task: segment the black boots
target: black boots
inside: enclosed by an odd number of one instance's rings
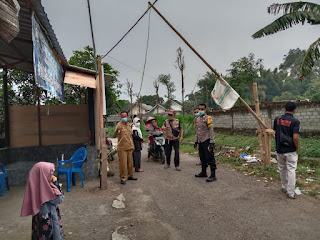
[[[211,167],[211,173],[210,177],[209,177],[205,180],[208,182],[212,182],[217,180],[215,175],[215,171],[216,169]]]
[[[195,177],[203,178],[208,176],[207,175],[207,174],[203,172],[200,173],[195,175]]]
[[[197,177],[202,178],[207,177],[207,172],[206,174],[207,169],[207,165],[203,164],[202,165],[202,169],[201,173],[195,175],[195,177]]]

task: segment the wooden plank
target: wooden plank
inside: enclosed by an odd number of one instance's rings
[[[41,139],[43,145],[55,145],[62,144],[83,143],[87,143],[89,131],[88,106],[87,104],[83,104],[79,105],[60,105],[40,106]],[[18,147],[39,146],[38,110],[38,106],[12,106],[9,108],[10,116],[10,133],[12,137],[10,142],[12,147]]]
[[[42,144],[45,145],[71,144],[76,143],[87,143],[89,134],[89,127],[88,104],[81,104],[79,105],[59,105],[41,106],[41,110]]]
[[[39,146],[38,127],[37,106],[9,106],[9,119],[10,119],[9,123],[10,129],[9,127],[10,135],[10,147],[20,147]]]
[[[100,150],[100,107],[99,88],[100,90],[99,81],[99,75],[96,80],[96,89],[94,89],[94,115],[95,133],[95,139],[96,149]]]
[[[64,83],[68,83],[69,84],[82,86],[96,89],[96,81],[94,76],[87,74],[75,72],[67,70],[65,74]]]

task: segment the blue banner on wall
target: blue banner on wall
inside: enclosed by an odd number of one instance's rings
[[[58,59],[49,45],[48,41],[39,24],[33,13],[32,15],[32,29],[33,51],[34,73],[36,82],[38,86],[48,91],[58,98],[63,102],[65,102],[65,96],[63,82],[63,69]]]

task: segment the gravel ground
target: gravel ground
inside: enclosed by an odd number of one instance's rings
[[[199,172],[200,167],[195,165],[199,160],[195,157],[181,153],[181,172],[176,171],[173,167],[163,170],[163,165],[154,161],[146,162],[146,154],[144,150],[142,166],[146,172],[135,174],[139,181],[128,181],[126,185],[120,185],[117,161],[113,162],[111,168],[117,174],[109,179],[109,188],[103,191],[99,190],[99,179],[85,181],[85,189],[80,188],[80,184],[71,188],[71,193],[65,193],[65,200],[61,207],[62,217],[66,239],[111,239],[112,232],[116,230],[130,239],[145,240],[156,240],[202,239],[206,240],[221,239],[320,239],[320,201],[312,197],[304,195],[295,200],[288,199],[280,190],[280,183],[264,182],[263,178],[248,176],[224,166],[218,166],[217,175],[218,181],[206,184],[205,179],[194,178],[194,174]],[[24,187],[13,187],[5,197],[0,197],[0,239],[30,239],[31,217],[21,218],[19,216],[23,197]],[[125,196],[126,209],[112,209],[112,202],[121,192]]]

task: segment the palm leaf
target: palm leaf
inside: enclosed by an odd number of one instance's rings
[[[271,14],[277,15],[282,9],[284,15],[287,14],[298,11],[309,12],[320,13],[320,5],[314,3],[306,2],[291,2],[293,3],[276,4],[272,4],[268,9],[268,13]]]
[[[312,70],[313,66],[314,66],[316,61],[320,58],[320,50],[319,52],[320,44],[320,38],[315,41],[315,42],[311,44],[304,57],[300,67],[300,79],[303,80],[304,78],[305,77],[309,75]]]
[[[268,35],[273,34],[279,31],[284,30],[300,23],[304,24],[306,20],[309,23],[320,22],[320,14],[316,14],[312,12],[308,12],[296,11],[297,12],[292,12],[284,15],[280,17],[270,24],[263,28],[258,31],[251,36],[254,38],[259,38]]]

